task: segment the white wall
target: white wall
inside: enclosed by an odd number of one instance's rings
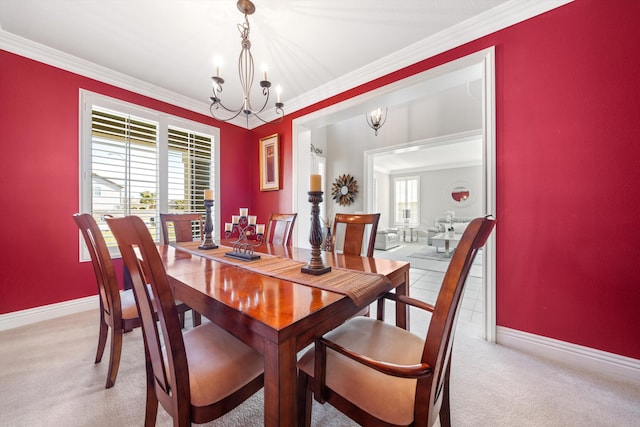
[[[392,183],[394,176],[420,176],[420,225],[424,228],[433,226],[435,219],[446,216],[446,211],[454,211],[456,217],[477,217],[483,215],[482,209],[482,166],[466,167],[428,171],[417,173],[389,175],[389,182]],[[463,180],[470,190],[470,198],[468,203],[462,206],[451,198],[450,191],[453,184]],[[389,193],[388,197],[390,208],[393,203],[393,194]],[[378,195],[382,199],[385,195]],[[391,183],[389,188],[393,189]]]
[[[324,148],[327,160],[327,193],[324,199],[329,202],[330,217],[337,213],[354,213],[367,211],[365,180],[364,151],[400,145],[414,141],[477,130],[481,127],[481,107],[476,94],[479,81],[469,83],[469,87],[463,86],[442,91],[435,96],[428,97],[399,106],[389,106],[387,121],[375,137],[373,130],[366,123],[364,110],[361,116],[352,117],[314,130],[312,144]],[[428,209],[422,209],[421,220],[422,225],[432,225],[434,218],[441,216],[448,210],[458,210],[453,206],[447,206],[442,187],[451,183],[455,174],[435,173],[427,173],[420,186],[432,199],[437,192],[439,198],[430,204]],[[347,173],[358,181],[358,195],[351,206],[340,206],[331,200],[331,189],[335,178]],[[377,206],[381,214],[381,227],[392,226],[392,184],[388,178],[378,177]],[[477,166],[476,173],[468,175],[468,180],[477,182],[481,190],[481,167]],[[479,211],[481,204],[464,209],[469,213]],[[467,174],[458,172],[459,180],[467,179]],[[439,183],[433,183],[435,175]],[[460,216],[467,216],[461,211]]]
[[[387,228],[393,226],[392,216],[393,208],[390,202],[391,186],[391,180],[389,175],[380,171],[374,171],[374,178],[376,181],[376,190],[374,210],[380,213],[381,215],[379,223],[379,228]]]

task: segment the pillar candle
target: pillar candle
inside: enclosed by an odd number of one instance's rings
[[[310,177],[310,191],[314,192],[321,191],[321,175],[317,174],[311,174]]]
[[[232,223],[234,224],[238,224],[239,222],[239,216],[237,215],[233,215],[232,218]]]
[[[243,217],[247,217],[248,213],[248,208],[240,208],[240,216]]]
[[[232,228],[233,224],[229,223],[225,223],[225,231],[227,232],[231,232],[232,230]]]
[[[262,235],[264,234],[264,230],[265,226],[264,224],[257,224],[256,226],[256,230],[257,234]]]
[[[253,215],[248,217],[248,221],[249,225],[254,225],[256,224],[257,216],[256,216]]]
[[[207,189],[205,190],[204,191],[204,199],[207,200],[214,200],[214,191],[211,189]]]

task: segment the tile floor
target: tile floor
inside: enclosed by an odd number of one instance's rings
[[[401,260],[411,262],[410,279],[410,295],[434,305],[447,267],[449,262],[432,260],[411,258],[407,256],[426,245],[426,239],[421,238],[418,242],[404,244],[400,247],[386,251],[376,250],[374,256],[382,258]],[[479,261],[482,254],[478,254],[476,262],[467,280],[458,320],[473,325],[472,331],[477,329],[478,334],[482,334],[484,305],[482,287],[482,267]],[[420,325],[419,310],[412,310],[410,316],[411,320],[410,327],[417,332],[423,329]],[[385,318],[390,319],[395,315],[393,305],[387,301],[385,308]],[[375,313],[375,309],[372,305],[372,313]]]

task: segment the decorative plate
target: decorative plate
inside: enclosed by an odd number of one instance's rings
[[[332,194],[333,198],[339,205],[343,206],[347,206],[354,202],[358,189],[357,181],[352,177],[348,173],[338,177],[332,185]]]

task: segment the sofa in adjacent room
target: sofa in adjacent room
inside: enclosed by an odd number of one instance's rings
[[[384,229],[378,229],[376,234],[375,245],[375,249],[383,250],[387,250],[396,247],[400,246],[401,238],[397,228],[386,228]]]

